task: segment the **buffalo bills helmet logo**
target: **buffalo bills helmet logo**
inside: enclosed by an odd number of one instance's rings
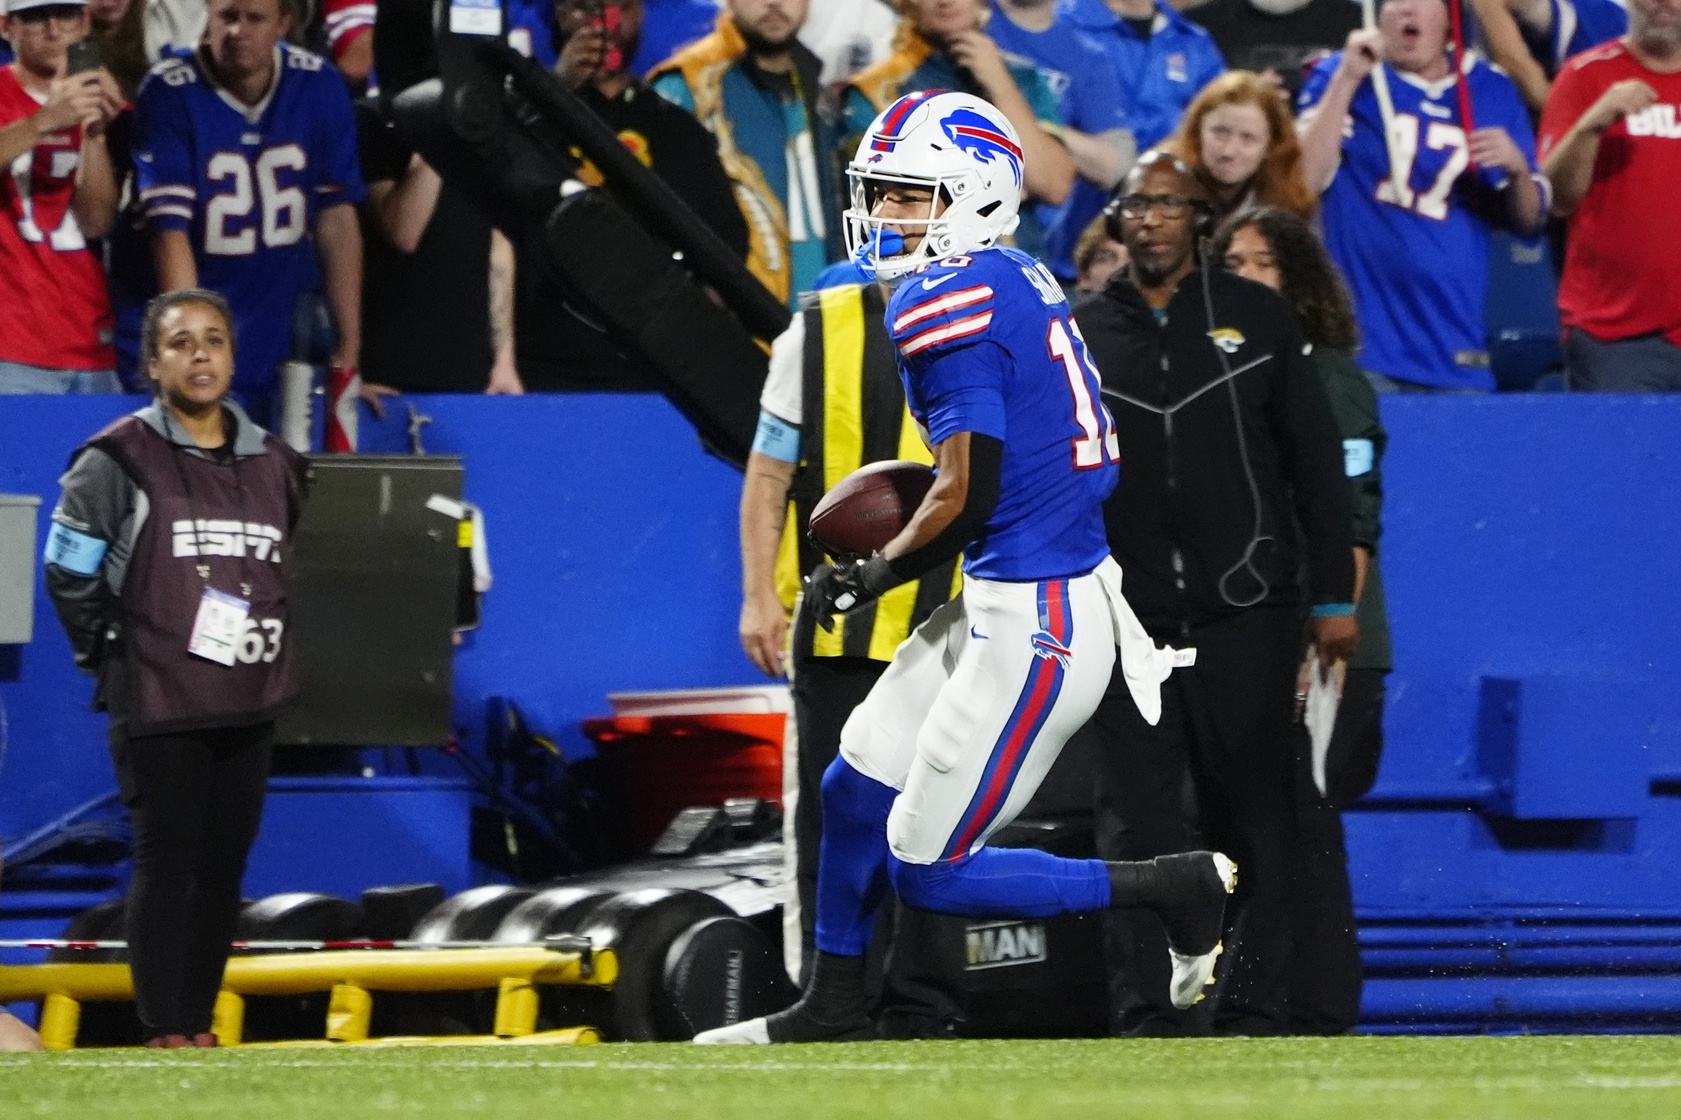
[[[1006,160],[1017,185],[1022,183],[1022,152],[1020,147],[994,123],[981,114],[970,109],[957,109],[941,120],[941,127],[949,139],[960,149],[970,153],[979,163],[990,163],[999,156]]]
[[[893,152],[898,142],[904,138],[904,133],[913,110],[926,98],[942,91],[929,90],[915,92],[902,97],[881,116],[878,129],[871,136],[871,148],[875,153]]]

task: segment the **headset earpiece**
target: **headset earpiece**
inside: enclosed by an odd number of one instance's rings
[[[1115,193],[1110,198],[1101,212],[1105,232],[1109,239],[1118,242],[1124,241],[1119,213],[1122,194]]]

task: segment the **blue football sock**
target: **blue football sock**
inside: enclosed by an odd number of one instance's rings
[[[890,872],[893,885],[903,902],[929,911],[973,917],[1047,917],[1062,913],[1100,910],[1108,907],[1111,896],[1109,869],[1103,861],[1060,858],[1036,849],[984,847],[960,860],[929,865],[911,864],[891,857]]]
[[[888,888],[886,823],[897,791],[856,771],[840,756],[826,770],[822,783],[822,838],[819,856],[815,942],[818,949],[841,956],[862,956],[867,948],[879,906]]]

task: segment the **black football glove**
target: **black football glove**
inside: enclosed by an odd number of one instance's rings
[[[855,560],[819,565],[805,580],[805,600],[817,624],[829,633],[834,630],[834,615],[844,615],[873,601],[896,583],[884,558],[877,556],[867,560]]]

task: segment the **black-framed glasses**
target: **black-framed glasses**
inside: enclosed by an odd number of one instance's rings
[[[1154,195],[1133,194],[1121,197],[1117,202],[1117,210],[1122,217],[1135,221],[1144,219],[1152,208],[1161,218],[1176,219],[1185,217],[1195,204],[1191,198],[1180,194]]]

